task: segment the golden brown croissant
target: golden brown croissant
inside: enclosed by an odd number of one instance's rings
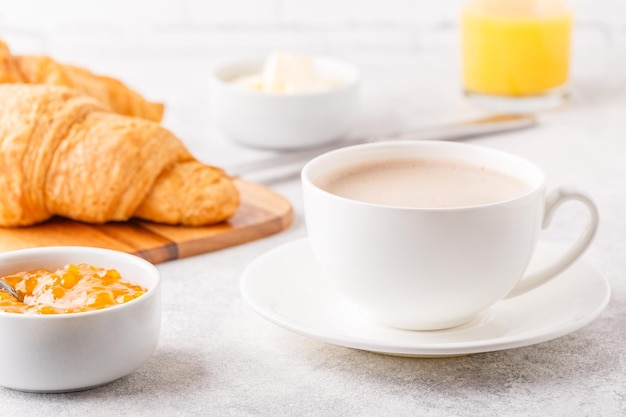
[[[37,84],[49,84],[70,87],[97,99],[111,108],[115,112],[126,115],[139,117],[158,122],[162,119],[164,108],[163,104],[150,102],[144,99],[141,95],[114,78],[94,74],[86,69],[59,63],[48,56],[12,56],[5,42],[0,40],[0,83],[14,83],[19,82]]]
[[[239,203],[238,192],[232,180],[220,169],[202,164],[194,159],[179,139],[158,123],[113,113],[98,101],[69,88],[48,85],[0,84],[0,226],[22,226],[42,222],[55,215],[92,223],[127,220],[136,217],[167,224],[204,225],[222,221],[233,215]]]

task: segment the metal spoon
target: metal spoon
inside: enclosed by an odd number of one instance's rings
[[[0,289],[1,289],[5,290],[8,294],[14,297],[19,300],[20,298],[19,294],[18,293],[13,286],[12,286],[4,281],[5,280],[0,279]]]

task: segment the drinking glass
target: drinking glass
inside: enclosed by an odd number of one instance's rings
[[[461,17],[463,82],[465,94],[475,103],[495,111],[512,112],[527,112],[556,107],[566,101],[570,56],[570,48],[572,24],[572,13],[568,4],[561,0],[471,0],[462,7]]]

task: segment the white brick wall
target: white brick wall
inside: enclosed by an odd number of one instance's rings
[[[259,45],[260,49],[280,43],[307,48],[330,48],[338,42],[348,46],[414,48],[416,43],[424,43],[419,35],[429,31],[455,30],[459,6],[464,0],[121,0],[0,0],[0,36],[9,39],[22,50],[35,52],[57,48],[70,48],[81,45],[97,48],[115,44],[125,48],[156,45],[162,41],[172,47],[184,47],[198,42],[199,47],[211,49],[249,49],[249,44]],[[572,0],[581,30],[602,32],[613,41],[623,38],[626,31],[626,0]]]

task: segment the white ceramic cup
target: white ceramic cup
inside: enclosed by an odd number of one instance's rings
[[[388,326],[416,330],[437,330],[462,325],[504,298],[519,295],[547,282],[577,259],[588,247],[597,229],[598,215],[596,206],[585,194],[565,187],[557,188],[546,196],[546,178],[542,170],[531,162],[511,154],[473,145],[449,142],[409,141],[403,142],[385,142],[348,147],[326,153],[308,162],[301,174],[306,222],[312,250],[326,278],[342,293],[356,304],[367,319]],[[388,206],[358,201],[331,194],[316,185],[316,179],[327,173],[362,162],[412,157],[452,159],[485,166],[521,179],[528,184],[528,190],[515,198],[482,205],[453,208],[424,208]],[[557,208],[566,200],[578,200],[590,213],[589,220],[579,238],[565,254],[548,267],[529,276],[523,276],[533,254],[541,229],[547,227]]]

